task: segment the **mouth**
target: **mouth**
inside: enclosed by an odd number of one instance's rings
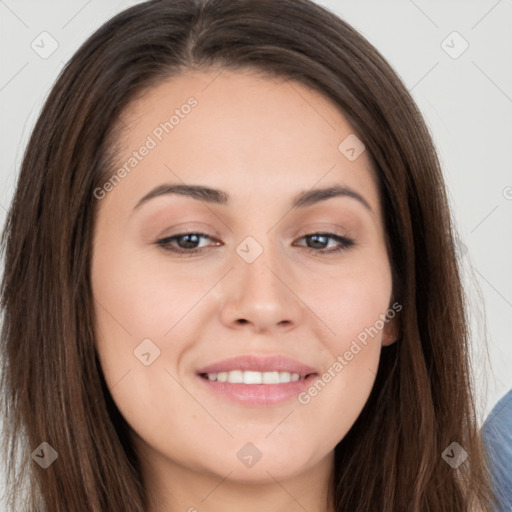
[[[250,407],[265,407],[281,405],[297,398],[297,395],[309,387],[320,374],[314,368],[281,355],[267,356],[244,355],[219,362],[197,370],[196,374],[201,384],[218,398],[229,401],[238,405]]]
[[[263,372],[246,370],[247,371],[237,370],[233,370],[214,373],[198,373],[201,378],[214,382],[226,382],[232,384],[261,385],[276,385],[305,380],[310,376],[317,375],[315,372],[304,374],[286,371],[267,371]]]
[[[293,401],[298,399],[299,394],[305,391],[316,379],[319,374],[313,373],[301,376],[296,373],[292,375],[287,372],[260,372],[244,371],[242,377],[247,382],[240,382],[240,371],[234,371],[221,374],[221,379],[227,378],[225,381],[217,380],[220,374],[216,375],[217,379],[213,381],[214,375],[210,374],[202,374],[198,375],[199,384],[205,388],[217,399],[243,407],[275,407],[288,404]],[[266,373],[272,375],[266,378],[263,382],[263,377]],[[267,383],[272,379],[275,383]]]

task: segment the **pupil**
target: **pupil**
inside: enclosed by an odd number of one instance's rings
[[[322,248],[325,244],[325,235],[312,235],[311,239],[312,239],[313,244],[317,244],[316,246],[314,245],[314,247],[318,247]],[[324,241],[319,243],[319,246],[318,243],[318,238],[320,238],[324,239]]]
[[[185,244],[183,247],[183,243],[179,243],[179,245],[183,248],[195,248],[195,244],[197,244],[198,240],[198,236],[193,234],[191,235],[184,235],[179,238],[178,242],[185,240]],[[195,241],[186,240],[184,239],[189,239],[191,238],[195,239],[193,240]]]

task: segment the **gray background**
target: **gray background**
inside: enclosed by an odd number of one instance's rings
[[[512,270],[512,0],[447,1],[407,0],[384,1],[325,0],[317,2],[336,12],[376,46],[405,82],[426,119],[439,153],[459,234],[459,248],[472,315],[473,353],[481,422],[495,403],[512,387]],[[106,20],[137,1],[65,0],[58,1],[0,0],[0,225],[3,226],[25,146],[43,102],[63,65],[83,41]],[[53,45],[59,47],[48,57]]]

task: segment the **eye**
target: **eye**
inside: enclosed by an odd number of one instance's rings
[[[313,246],[307,246],[306,249],[316,252],[327,253],[327,254],[336,253],[347,249],[355,245],[355,240],[351,238],[331,233],[314,233],[303,236],[301,239],[312,241]],[[328,250],[324,250],[318,251],[318,249],[326,249],[330,240],[335,242],[337,245]]]
[[[157,245],[161,246],[166,250],[178,253],[195,253],[200,252],[202,248],[196,246],[200,241],[202,239],[210,239],[212,238],[203,233],[184,233],[162,239],[157,241]]]
[[[351,238],[331,233],[313,233],[304,236],[299,239],[309,241],[312,245],[307,245],[305,249],[312,252],[329,254],[341,252],[355,245],[355,240]],[[201,252],[204,247],[198,246],[203,238],[213,240],[211,237],[203,233],[195,232],[190,233],[184,233],[165,238],[157,241],[156,244],[165,250],[180,254],[193,254]],[[328,248],[330,240],[336,243],[334,247]],[[220,245],[220,242],[216,241],[215,245]]]

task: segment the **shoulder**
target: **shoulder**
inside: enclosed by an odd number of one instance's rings
[[[512,388],[497,402],[486,419],[482,428],[482,433],[485,440],[491,441],[498,436],[501,439],[507,438],[512,440]]]

